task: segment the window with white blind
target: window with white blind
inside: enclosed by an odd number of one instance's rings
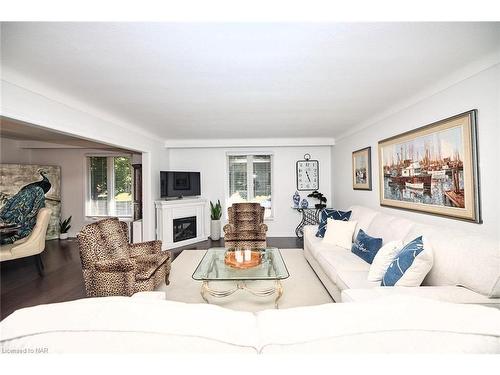
[[[87,156],[87,189],[86,212],[86,216],[99,217],[114,216],[123,218],[132,217],[133,209],[132,186],[132,180],[133,176],[130,156]]]
[[[239,155],[228,155],[228,179],[229,183],[228,192],[227,205],[230,206],[234,203],[243,202],[259,202],[265,209],[265,218],[272,218],[272,155],[266,154],[251,154]]]

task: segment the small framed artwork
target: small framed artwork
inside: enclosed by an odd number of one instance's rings
[[[371,147],[368,147],[352,152],[352,167],[353,189],[356,190],[372,190],[371,157]]]
[[[378,145],[379,163],[380,205],[387,206],[434,214],[481,223],[479,191],[476,121],[476,110],[472,110],[381,141]]]

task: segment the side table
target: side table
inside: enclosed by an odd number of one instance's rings
[[[321,209],[313,208],[308,208],[292,207],[292,209],[297,210],[302,216],[301,222],[299,224],[296,228],[295,233],[298,238],[303,238],[303,227],[306,225],[317,225],[319,222],[319,214],[321,211]]]

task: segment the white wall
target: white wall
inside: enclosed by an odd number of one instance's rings
[[[499,154],[500,144],[500,64],[480,73],[419,102],[354,134],[342,139],[338,139],[333,147],[333,177],[334,207],[343,208],[356,204],[368,206],[391,214],[405,217],[428,224],[445,226],[491,236],[499,240],[500,222],[500,202],[499,198],[500,184],[500,158]],[[380,207],[379,203],[377,143],[380,140],[472,109],[478,109],[478,118],[477,122],[481,195],[483,224],[477,224],[414,212]],[[373,191],[353,191],[351,179],[351,155],[353,151],[368,146],[372,146]]]
[[[255,147],[242,149],[238,148],[181,148],[169,150],[169,170],[200,171],[202,183],[201,191],[204,198],[214,201],[220,199],[226,211],[225,196],[227,180],[226,175],[226,158],[227,152],[242,151],[263,151],[273,153],[273,189],[274,219],[265,222],[269,226],[268,236],[284,237],[289,236],[295,236],[295,229],[300,221],[300,216],[295,210],[291,209],[292,203],[292,196],[296,190],[296,161],[302,159],[305,153],[309,153],[312,159],[319,159],[320,181],[319,189],[329,200],[330,205],[331,190],[330,163],[331,150],[330,146],[318,146],[314,147]],[[304,198],[309,192],[299,192]],[[207,226],[210,220],[207,216]],[[310,202],[317,203],[317,199]]]
[[[20,142],[18,140],[8,139],[0,137],[0,163],[13,164],[20,163],[18,164],[31,163],[31,154],[30,150],[24,150],[19,147]]]
[[[88,108],[81,109],[73,99],[35,84],[29,86],[28,80],[17,84],[6,79],[4,74],[1,84],[2,99],[0,103],[0,114],[15,119],[64,133],[136,151],[143,152],[142,162],[143,166],[143,210],[144,240],[150,240],[155,238],[155,223],[154,200],[159,198],[159,170],[165,170],[168,165],[168,153],[165,148],[163,141],[141,131],[135,127],[113,121],[102,115],[98,111],[90,112]]]
[[[86,184],[86,155],[92,153],[103,154],[103,150],[85,149],[31,149],[31,163],[51,165],[57,165],[61,167],[61,215],[63,219],[72,216],[72,227],[69,232],[69,237],[74,237],[79,232],[83,225],[90,223],[92,220],[86,219],[85,210],[86,192],[85,188]]]
[[[69,232],[69,237],[74,237],[85,223],[85,172],[84,163],[85,153],[91,151],[83,149],[31,149],[32,163],[51,165],[57,165],[61,167],[61,217],[65,219],[71,215],[72,217],[72,227]]]

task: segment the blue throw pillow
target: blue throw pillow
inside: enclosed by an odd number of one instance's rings
[[[361,229],[360,229],[356,238],[351,248],[351,251],[358,256],[370,264],[372,263],[375,256],[382,246],[383,238],[375,238],[368,235]]]
[[[412,265],[417,255],[421,253],[424,249],[423,240],[421,235],[403,247],[389,266],[382,280],[381,286],[394,286],[403,275]]]
[[[326,231],[327,223],[327,219],[330,218],[334,220],[339,220],[348,221],[351,215],[351,211],[346,212],[327,208],[325,208],[320,212],[319,225],[318,230],[316,234],[316,238],[317,237],[323,238]]]

